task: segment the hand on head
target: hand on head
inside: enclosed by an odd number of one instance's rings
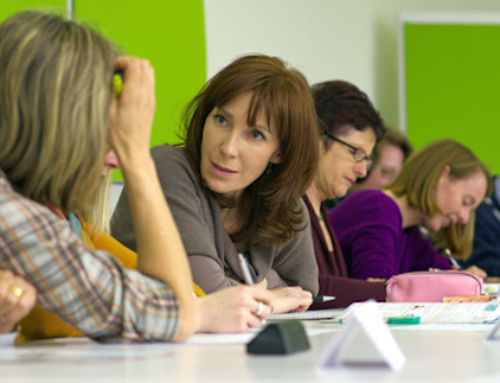
[[[274,308],[273,313],[283,313],[291,311],[305,311],[312,303],[312,294],[308,291],[304,290],[300,287],[296,286],[297,287],[283,287],[270,290],[274,296]]]
[[[223,332],[227,333],[242,332],[246,332],[249,328],[261,325],[263,320],[271,314],[273,303],[273,294],[266,290],[256,287],[242,285],[221,290],[197,299],[198,313],[198,319],[196,328],[196,332]]]
[[[36,291],[34,287],[22,278],[14,275],[10,270],[0,270],[0,333],[10,332],[18,322],[28,314],[34,306],[36,302]]]
[[[123,70],[123,89],[120,97],[113,98],[111,109],[111,123],[109,134],[110,146],[117,154],[121,165],[125,168],[130,162],[130,156],[139,153],[149,153],[150,136],[156,104],[155,97],[155,82],[154,71],[148,60],[131,57],[117,57],[114,62],[115,69]]]

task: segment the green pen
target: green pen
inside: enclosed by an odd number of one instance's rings
[[[388,324],[397,325],[415,325],[420,323],[420,317],[410,316],[408,317],[390,317],[386,320]]]

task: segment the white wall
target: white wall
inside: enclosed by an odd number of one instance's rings
[[[207,76],[210,77],[234,59],[247,53],[256,52],[278,56],[303,72],[311,83],[333,79],[342,79],[352,82],[366,92],[391,126],[398,127],[398,79],[397,68],[398,18],[400,12],[428,11],[469,12],[500,12],[500,0],[205,0],[205,22],[207,46]]]

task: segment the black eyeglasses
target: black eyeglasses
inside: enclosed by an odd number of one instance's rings
[[[368,168],[371,164],[371,160],[370,157],[366,155],[366,153],[362,148],[358,148],[353,146],[346,142],[329,133],[326,133],[327,137],[344,145],[350,149],[354,160],[357,162],[361,162],[366,159],[367,164]]]

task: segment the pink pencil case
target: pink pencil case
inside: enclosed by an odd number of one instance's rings
[[[432,271],[412,272],[400,274],[392,277],[386,282],[386,302],[443,302],[443,298],[449,296],[463,296],[482,295],[483,283],[482,279],[472,274],[462,271],[453,271]]]

